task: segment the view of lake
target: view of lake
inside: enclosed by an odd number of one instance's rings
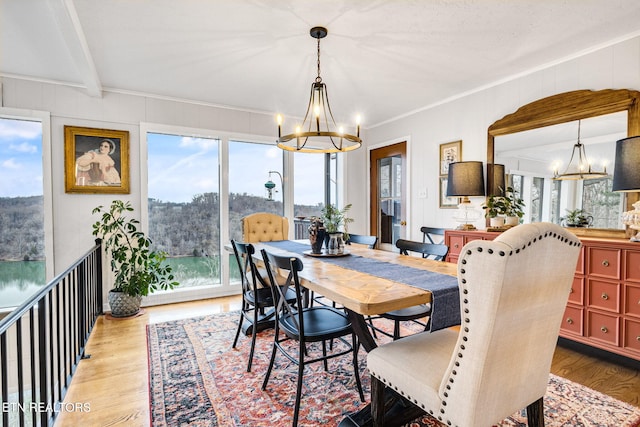
[[[10,307],[18,307],[45,284],[45,261],[6,261],[0,263],[0,310]],[[180,284],[180,288],[219,284],[220,270],[220,265],[218,257],[177,257],[166,260],[172,267],[177,280]],[[240,278],[234,261],[231,265],[231,280]]]
[[[45,261],[7,261],[5,262],[0,262],[0,309],[19,306],[42,287],[46,284],[45,279]]]

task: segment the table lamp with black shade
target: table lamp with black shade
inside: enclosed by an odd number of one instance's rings
[[[462,223],[457,229],[466,230],[475,230],[476,228],[472,223],[480,218],[482,214],[471,202],[469,197],[478,196],[485,196],[485,187],[483,169],[483,163],[479,161],[468,161],[464,162],[455,162],[449,164],[447,188],[447,197],[463,197],[462,201],[458,206],[458,210],[454,215],[455,220]]]
[[[631,192],[640,191],[640,135],[619,140],[616,143],[616,148],[612,190],[618,192]],[[632,229],[640,231],[640,201],[633,203],[634,210],[625,212],[622,215],[623,223]],[[640,242],[640,232],[630,238],[631,241]]]

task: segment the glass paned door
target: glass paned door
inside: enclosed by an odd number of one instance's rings
[[[381,219],[380,220],[380,239],[381,243],[385,243],[394,244],[397,239],[401,238],[402,232],[404,227],[401,226],[402,218],[402,159],[398,156],[393,156],[378,160],[379,179],[379,192],[378,201],[380,208]]]
[[[372,207],[371,216],[371,232],[378,236],[381,249],[393,250],[396,240],[406,237],[406,211],[405,207],[406,201],[405,165],[406,151],[406,143],[402,142],[371,151],[371,181],[372,185],[371,192]]]

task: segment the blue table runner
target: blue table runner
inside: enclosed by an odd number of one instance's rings
[[[432,295],[431,332],[460,324],[460,309],[457,277],[407,266],[377,260],[353,254],[345,257],[324,257],[320,260],[345,268],[369,274],[378,277],[398,282],[429,291]],[[301,255],[306,251],[310,250],[310,245],[292,241],[273,241],[261,243],[286,251]]]

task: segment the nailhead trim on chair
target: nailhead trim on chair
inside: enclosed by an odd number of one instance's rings
[[[516,254],[525,249],[532,244],[547,237],[552,237],[560,240],[573,246],[581,246],[581,242],[570,241],[568,238],[559,236],[557,233],[547,233],[538,237],[530,241],[520,249],[515,250]],[[427,409],[424,404],[418,404],[417,400],[407,395],[402,391],[398,390],[398,388],[374,372],[369,373],[374,376],[384,383],[386,387],[391,387],[409,400],[413,402],[431,415],[435,417],[434,409]],[[463,334],[461,338],[462,342],[459,346],[459,350],[457,354],[457,358],[454,362],[454,367],[459,368],[461,364],[468,339],[469,327],[465,325],[462,329]],[[448,379],[448,383],[445,387],[446,391],[442,394],[445,398],[441,403],[440,413],[445,415],[445,409],[441,407],[447,407],[447,399],[449,396],[449,391],[452,390],[452,386],[455,382],[454,378],[457,374],[457,369],[453,368],[451,372],[451,376]],[[469,302],[467,298],[463,298],[463,312],[465,313],[464,324],[470,324],[469,307],[466,306]],[[463,274],[466,274],[466,269],[460,268],[460,283],[464,285],[468,284]],[[452,421],[444,418],[440,415],[436,418],[442,422],[446,422],[447,425],[452,426]],[[468,295],[469,289],[463,286],[461,290],[463,295]],[[460,260],[461,265],[467,265],[466,257]],[[505,251],[500,251],[496,254],[502,257],[506,255]],[[466,254],[468,256],[472,255],[472,251],[467,249]],[[488,254],[494,254],[493,249],[487,249]],[[478,247],[477,252],[482,253],[484,248]],[[513,256],[515,251],[509,251],[509,256]]]
[[[462,342],[459,346],[459,351],[457,355],[458,360],[453,361],[456,367],[460,367],[460,359],[463,359],[464,351],[466,347],[464,343],[468,342],[468,336],[464,335],[469,333],[469,326],[463,328]],[[454,384],[454,378],[457,374],[457,370],[452,368],[451,375],[448,379],[449,384],[445,387],[447,391],[443,393],[445,398],[442,402],[443,407],[447,405],[448,392],[452,389],[451,384]],[[521,248],[516,249],[514,254],[519,254],[521,250],[523,251],[532,244],[549,236],[549,232],[545,232],[544,236],[535,237]],[[464,277],[466,270],[465,268],[460,268],[460,282],[463,286],[462,291],[463,295],[467,295],[470,291],[466,287],[467,281]],[[470,325],[469,307],[466,306],[469,302],[467,298],[463,298],[463,311],[465,314],[464,322]],[[571,245],[580,246],[581,242],[570,241],[568,238],[560,236],[556,233],[552,233],[551,236]],[[459,261],[463,266],[467,264],[466,257]],[[483,253],[483,247],[477,247],[477,253]],[[474,253],[468,249],[465,256],[470,256]],[[499,251],[498,255],[502,257],[506,255],[504,251]],[[495,253],[491,248],[486,251],[491,255]],[[512,249],[508,255],[513,257],[514,253]],[[447,425],[452,425],[452,421],[446,420]],[[439,413],[444,414],[445,410],[441,408]],[[438,421],[443,421],[442,416],[438,416]],[[434,412],[429,411],[431,415]]]

